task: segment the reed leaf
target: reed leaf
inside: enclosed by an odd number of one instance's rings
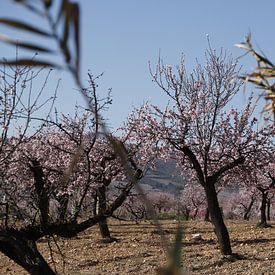
[[[40,67],[47,67],[61,69],[61,66],[53,63],[39,60],[27,59],[18,59],[14,60],[6,60],[0,61],[0,64],[8,65],[13,66],[23,66]]]
[[[1,18],[0,19],[0,24],[3,24],[8,26],[11,27],[22,30],[27,31],[44,36],[49,37],[53,36],[49,33],[34,26],[26,23],[24,22],[18,21],[13,19]]]

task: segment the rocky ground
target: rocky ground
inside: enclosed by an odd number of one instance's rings
[[[118,240],[111,243],[102,243],[99,237],[98,228],[94,227],[78,237],[70,240],[57,239],[57,246],[52,240],[50,244],[52,253],[51,257],[48,241],[42,240],[38,246],[49,263],[57,269],[58,274],[156,274],[156,269],[167,265],[167,255],[155,226],[150,222],[140,222],[142,223],[110,221],[110,228],[113,236]],[[275,274],[275,224],[273,221],[273,228],[261,229],[255,227],[255,222],[227,221],[232,243],[233,250],[241,259],[237,260],[221,258],[211,223],[200,221],[189,221],[183,223],[184,231],[184,237],[182,243],[183,250],[182,255],[183,267],[187,270],[187,274],[265,274]],[[23,270],[0,253],[0,274],[27,274]],[[177,221],[164,221],[162,223],[167,239],[173,242],[177,226]],[[192,240],[192,234],[201,233],[202,240]]]

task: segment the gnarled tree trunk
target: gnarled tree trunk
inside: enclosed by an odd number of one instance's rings
[[[100,186],[97,191],[98,195],[98,214],[102,214],[102,213],[106,212],[107,207],[106,198],[106,186],[104,185]],[[110,241],[112,240],[106,218],[104,218],[99,222],[99,226],[102,239],[105,241]]]
[[[205,189],[208,206],[209,211],[212,223],[213,223],[215,231],[219,244],[221,253],[224,255],[232,255],[232,251],[231,247],[229,234],[226,226],[225,226],[220,206],[218,200],[217,195],[214,184],[213,183],[209,183],[204,186]]]
[[[268,198],[267,201],[267,220],[270,221],[271,220],[270,216],[271,210],[271,198]]]
[[[243,216],[244,220],[249,220],[251,211],[254,203],[255,201],[255,197],[253,196],[252,195],[251,200],[249,206],[245,209],[244,218]]]
[[[261,198],[260,215],[260,222],[258,223],[258,227],[262,227],[264,228],[269,227],[267,223],[266,211],[267,201],[268,191],[267,193],[265,189],[261,189],[257,188],[261,191]]]
[[[18,232],[14,230],[7,230],[0,231],[0,251],[3,253],[22,267],[28,272],[33,275],[54,275],[55,273],[47,263],[43,257],[38,250],[35,242],[27,239]]]
[[[207,206],[206,211],[204,217],[204,221],[210,222],[210,219],[209,214],[210,216],[209,212],[209,208]]]

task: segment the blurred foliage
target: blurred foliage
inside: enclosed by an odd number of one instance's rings
[[[183,234],[183,230],[181,225],[179,224],[177,228],[177,231],[175,235],[175,240],[173,245],[168,251],[169,261],[170,259],[168,266],[164,268],[160,268],[157,270],[157,274],[160,275],[178,275],[187,274],[182,270],[181,263],[182,244]]]
[[[245,50],[247,53],[252,55],[256,59],[257,65],[253,71],[241,77],[245,80],[253,84],[263,92],[259,95],[264,97],[268,101],[263,111],[272,111],[275,118],[275,65],[263,54],[256,51],[251,41],[251,34],[248,34],[244,42],[234,45]]]
[[[26,0],[13,0],[48,22],[49,26],[50,26],[48,31],[39,26],[35,26],[29,23],[15,19],[5,18],[0,18],[0,24],[5,25],[18,30],[28,32],[34,35],[34,39],[38,38],[38,36],[43,36],[56,42],[65,62],[65,67],[72,72],[77,83],[80,84],[79,78],[80,62],[80,9],[78,4],[68,0],[57,1],[60,2],[57,13],[53,11],[53,1],[47,0],[34,1]],[[56,55],[59,54],[56,50],[42,46],[37,43],[32,43],[11,38],[5,35],[0,35],[0,40],[6,43],[22,48],[36,52],[42,55],[44,53]],[[64,68],[63,64],[57,64],[53,62],[48,62],[31,57],[33,58],[10,60],[2,60],[0,63],[7,65],[34,66],[41,67]]]

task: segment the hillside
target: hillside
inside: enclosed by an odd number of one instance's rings
[[[175,161],[170,160],[166,162],[161,160],[158,160],[155,168],[148,171],[145,176],[140,183],[144,189],[149,191],[169,193],[169,194],[174,195],[183,189],[184,185],[184,179],[180,173],[179,169],[176,165]]]

